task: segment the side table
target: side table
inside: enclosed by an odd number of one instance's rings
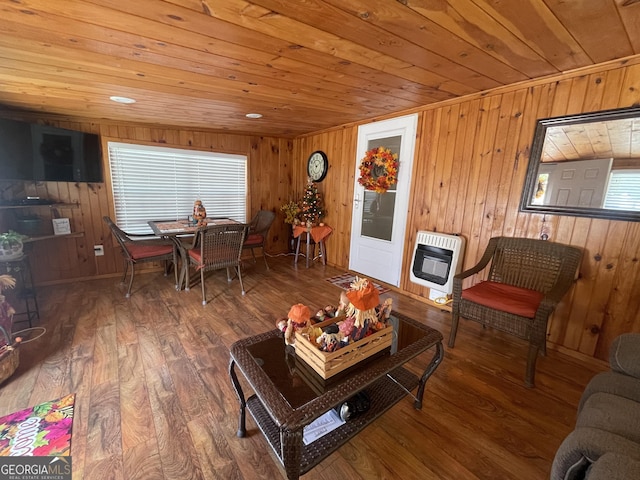
[[[37,301],[37,295],[32,276],[29,260],[27,255],[23,255],[15,259],[0,261],[0,272],[9,274],[16,278],[16,287],[15,292],[10,290],[4,292],[9,296],[15,296],[16,302],[11,302],[16,308],[18,305],[18,301],[24,303],[24,311],[17,311],[14,315],[14,323],[23,322],[28,322],[30,328],[33,326],[31,321],[35,318],[39,319],[39,309]],[[17,316],[24,316],[24,319],[18,320]]]
[[[332,228],[326,225],[309,227],[298,225],[293,228],[293,234],[294,238],[297,238],[296,247],[296,252],[294,262],[297,265],[300,252],[300,246],[302,237],[305,236],[306,244],[306,267],[308,268],[310,263],[310,259],[314,258],[315,250],[315,244],[318,244],[319,252],[319,256],[322,260],[323,265],[326,265],[326,250],[324,240],[327,237],[332,233]],[[311,246],[313,243],[313,251],[311,251]]]

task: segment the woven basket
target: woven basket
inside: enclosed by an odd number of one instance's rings
[[[0,336],[4,337],[6,341],[6,347],[0,355],[0,385],[13,374],[19,365],[19,354],[18,343],[12,343],[12,340],[9,336],[4,328],[0,327]]]

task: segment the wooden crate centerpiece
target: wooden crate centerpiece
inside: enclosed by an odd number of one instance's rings
[[[308,365],[325,380],[370,357],[375,354],[391,347],[394,327],[388,323],[383,328],[363,338],[331,352],[321,351],[314,338],[298,332],[295,333],[295,344],[296,356]],[[313,325],[313,326],[321,329],[333,323],[339,323],[345,317],[335,317]]]

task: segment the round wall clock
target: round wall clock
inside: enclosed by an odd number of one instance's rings
[[[309,156],[308,161],[307,169],[308,175],[312,181],[317,182],[321,182],[325,177],[327,173],[328,169],[328,159],[326,154],[322,151],[319,150],[314,152]]]

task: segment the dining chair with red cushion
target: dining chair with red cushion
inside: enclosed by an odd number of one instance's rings
[[[243,245],[243,249],[250,249],[255,263],[256,259],[254,251],[255,248],[262,248],[263,257],[267,270],[269,268],[264,247],[267,239],[270,228],[275,218],[275,213],[267,210],[260,210],[253,218],[249,224],[249,229]]]
[[[131,274],[126,294],[126,298],[130,298],[135,271],[135,265],[139,263],[148,262],[165,262],[164,275],[168,274],[169,267],[172,263],[174,269],[175,281],[176,287],[178,283],[177,268],[177,255],[175,243],[170,240],[157,238],[154,234],[131,234],[124,231],[117,226],[108,215],[102,218],[108,226],[121,248],[121,252],[124,258],[125,266],[122,281],[124,284],[129,267],[131,267]]]
[[[248,226],[244,224],[226,224],[203,227],[197,230],[192,246],[187,251],[188,260],[183,266],[184,270],[183,275],[186,279],[186,290],[190,289],[189,267],[194,266],[196,270],[200,272],[200,279],[202,291],[202,304],[207,305],[206,295],[205,272],[226,268],[228,282],[232,282],[231,268],[235,269],[241,286],[242,295],[245,294],[242,278],[241,265],[241,254]]]

